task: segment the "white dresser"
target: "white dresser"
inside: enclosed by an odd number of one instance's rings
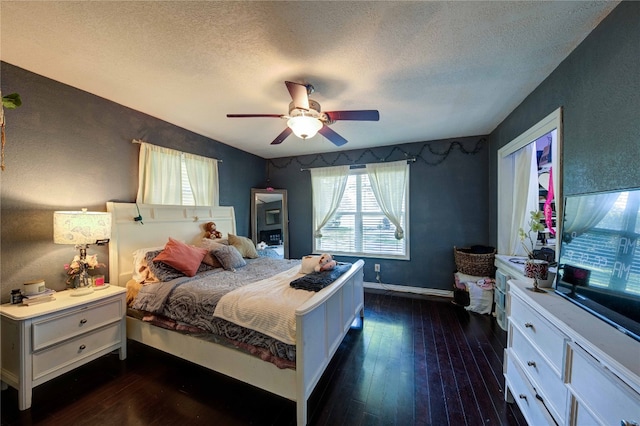
[[[120,360],[126,359],[126,308],[125,301],[126,291],[123,287],[111,286],[87,295],[72,297],[70,289],[55,294],[56,300],[30,306],[4,304],[0,306],[1,346],[1,377],[2,381],[18,390],[19,410],[30,409],[33,388],[58,376],[114,350],[119,350]]]
[[[640,343],[553,292],[535,293],[525,289],[531,285],[529,281],[509,280],[507,296],[508,339],[504,362],[505,385],[505,398],[510,402],[516,402],[530,425],[632,425],[640,422]]]
[[[497,269],[495,276],[496,283],[494,295],[495,309],[495,316],[498,324],[503,330],[507,330],[508,323],[507,322],[508,298],[506,297],[508,290],[508,281],[513,279],[525,281],[532,285],[533,280],[524,276],[524,263],[526,259],[523,257],[509,256],[499,254],[495,256],[495,265]],[[555,268],[550,268],[548,279],[540,282],[541,287],[547,288],[551,287],[555,278]]]

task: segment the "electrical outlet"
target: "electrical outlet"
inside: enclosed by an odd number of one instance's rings
[[[374,271],[376,272],[380,272],[380,264],[374,264]]]

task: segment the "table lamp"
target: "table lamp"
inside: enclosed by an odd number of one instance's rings
[[[55,211],[53,225],[54,239],[54,243],[59,244],[73,244],[79,252],[79,263],[80,267],[78,287],[74,289],[72,294],[77,296],[92,293],[91,280],[88,274],[86,258],[87,249],[90,244],[104,244],[109,241],[111,234],[111,213],[107,212],[88,212],[86,208],[81,211]]]
[[[541,293],[546,293],[546,291],[538,287],[538,279],[546,280],[548,276],[549,263],[545,260],[533,259],[528,259],[525,264],[525,276],[529,278],[533,278],[533,287],[529,287],[528,290]]]

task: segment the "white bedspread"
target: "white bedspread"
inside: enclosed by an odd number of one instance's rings
[[[296,327],[295,310],[316,293],[310,291],[293,289],[290,285],[291,281],[302,276],[299,272],[301,266],[297,265],[290,269],[274,276],[234,290],[224,295],[220,300],[215,308],[214,315],[243,327],[257,331],[288,344],[296,345]]]

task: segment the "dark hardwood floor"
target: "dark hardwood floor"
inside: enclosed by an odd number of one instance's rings
[[[492,317],[468,312],[444,299],[366,290],[364,323],[350,331],[310,399],[310,425],[526,425],[518,407],[503,400],[502,358],[506,335]],[[17,408],[17,391],[11,388],[1,392],[1,425],[250,425],[295,425],[295,404],[289,401],[160,352],[129,341],[127,360],[120,362],[116,352],[35,388],[32,408],[21,413]]]

